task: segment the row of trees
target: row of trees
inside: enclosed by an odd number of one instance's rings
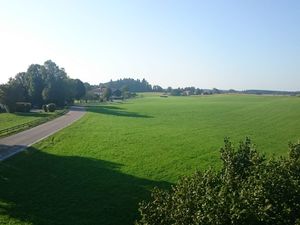
[[[103,85],[100,89],[98,86],[94,87],[96,86],[87,85],[87,90],[86,95],[81,99],[85,101],[85,102],[92,101],[101,101],[99,102],[106,101],[112,101],[118,99],[118,100],[122,99],[123,100],[131,98],[136,96],[136,93],[134,92],[129,92],[127,86],[124,86],[121,90],[119,89],[113,89],[109,87],[104,87]]]
[[[158,89],[156,88],[160,86],[156,86],[158,85],[152,87],[145,79],[139,80],[138,78],[137,80],[130,78],[124,78],[126,79],[121,79],[114,81],[111,80],[110,82],[100,84],[99,86],[101,87],[105,87],[113,89],[117,89],[121,90],[125,88],[127,88],[127,91],[132,92],[149,92],[153,91],[153,88]],[[162,87],[161,90],[163,90]]]
[[[266,95],[284,95],[299,96],[300,94],[299,90],[298,92],[288,91],[280,91],[264,90],[245,90],[241,92],[245,94],[249,94]]]
[[[19,73],[13,78],[10,79],[8,83],[0,85],[0,103],[5,106],[6,110],[12,112],[16,110],[16,102],[30,102],[33,106],[38,107],[51,102],[61,106],[67,103],[72,103],[75,99],[94,100],[98,100],[102,98],[107,99],[112,95],[115,90],[120,90],[120,96],[117,97],[129,98],[133,96],[132,93],[139,92],[164,92],[169,95],[179,96],[192,95],[205,95],[227,93],[265,94],[295,95],[300,93],[296,92],[285,92],[267,91],[255,90],[237,91],[232,89],[228,90],[220,90],[215,88],[211,89],[201,89],[193,87],[177,88],[173,89],[171,86],[165,89],[158,85],[153,86],[144,79],[141,80],[137,79],[127,78],[100,84],[98,85],[91,85],[88,83],[84,83],[78,79],[73,79],[69,78],[64,69],[58,67],[55,63],[48,59],[43,65],[35,64],[30,65],[27,71]],[[96,89],[104,90],[104,93],[95,92]]]
[[[164,92],[170,95],[177,96],[195,95],[208,95],[217,94],[226,93],[223,91],[215,88],[211,89],[202,89],[193,87],[177,88],[173,89],[172,87],[168,87]],[[229,93],[229,91],[225,92],[228,93]]]
[[[55,63],[48,59],[43,65],[35,64],[30,65],[26,72],[18,73],[14,78],[10,78],[8,83],[0,85],[0,103],[5,106],[6,110],[9,112],[15,112],[17,102],[30,102],[32,106],[40,108],[43,104],[54,103],[59,106],[62,106],[84,96],[86,92],[83,82],[78,79],[70,79],[63,68],[59,68]]]
[[[101,88],[103,87],[122,90],[125,88],[130,92],[164,92],[170,95],[178,96],[191,95],[200,95],[205,94],[203,95],[216,94],[222,93],[225,91],[214,88],[215,89],[201,89],[193,87],[177,88],[167,87],[169,88],[165,89],[158,85],[152,85],[148,83],[149,82],[144,79],[141,80],[137,79],[137,80],[130,78],[124,78],[126,79],[121,79],[114,81],[110,80],[112,81],[105,83],[100,83],[99,87]],[[235,90],[230,90],[226,92],[234,91]]]
[[[226,90],[221,90],[216,88],[210,89],[203,89],[192,87],[179,88],[173,89],[172,87],[168,87],[164,92],[175,96],[195,95],[203,95],[222,94],[232,94],[236,93],[241,94],[247,94],[266,95],[288,95],[295,96],[300,94],[300,92],[282,91],[261,90],[246,90],[240,91],[232,89]]]
[[[223,90],[215,88],[209,89],[204,89],[193,87],[194,86],[189,87],[175,88],[169,87],[165,89],[158,85],[152,85],[148,83],[145,79],[139,80],[140,79],[135,80],[131,78],[127,78],[121,79],[114,81],[110,80],[112,81],[99,85],[102,86],[108,87],[114,89],[118,89],[122,90],[126,86],[129,92],[164,92],[170,95],[178,96],[191,95],[201,95],[224,94],[232,93],[249,94],[257,94],[286,95],[299,95],[300,92],[284,91],[261,90],[244,90],[240,91],[232,89],[227,90]]]

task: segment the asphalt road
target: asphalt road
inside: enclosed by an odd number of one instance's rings
[[[48,122],[32,128],[16,134],[0,139],[0,161],[8,158],[14,155],[30,146],[39,141],[49,136],[66,127],[81,118],[85,113],[84,107],[74,107],[76,106],[70,108],[70,111],[66,114],[62,116]]]

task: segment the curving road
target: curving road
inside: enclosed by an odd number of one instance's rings
[[[49,136],[66,127],[81,118],[85,113],[85,107],[79,107],[73,106],[68,113],[62,116],[50,121],[22,132],[0,139],[0,161],[8,158],[14,155],[30,146],[39,141]]]

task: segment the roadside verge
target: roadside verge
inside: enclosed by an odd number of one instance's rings
[[[39,141],[49,136],[70,125],[81,118],[85,113],[85,107],[78,107],[74,106],[69,108],[69,112],[62,116],[50,121],[13,135],[0,139],[0,161],[8,158],[14,155],[30,146]]]

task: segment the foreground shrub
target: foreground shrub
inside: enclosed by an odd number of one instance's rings
[[[56,105],[53,103],[51,103],[47,105],[47,108],[49,112],[55,112],[56,109]]]
[[[31,103],[27,102],[16,102],[16,112],[30,112],[31,108]]]
[[[229,140],[225,138],[225,145],[221,150],[222,169],[218,172],[210,170],[203,172],[198,172],[192,176],[181,179],[177,185],[173,186],[171,191],[158,190],[157,188],[152,191],[152,200],[148,203],[142,202],[139,209],[141,217],[137,224],[149,225],[160,224],[166,225],[170,224],[187,225],[194,224],[215,225],[300,225],[300,144],[290,144],[289,154],[287,158],[272,159],[268,160],[262,155],[257,152],[251,142],[248,138],[235,149]]]
[[[0,105],[0,113],[5,113],[6,111],[5,106],[1,104]]]
[[[43,108],[44,112],[48,112],[48,108],[47,105],[43,104],[45,105],[42,105],[42,110]]]
[[[3,105],[5,112],[10,113],[12,113],[16,112],[16,104],[14,103],[11,103]]]

